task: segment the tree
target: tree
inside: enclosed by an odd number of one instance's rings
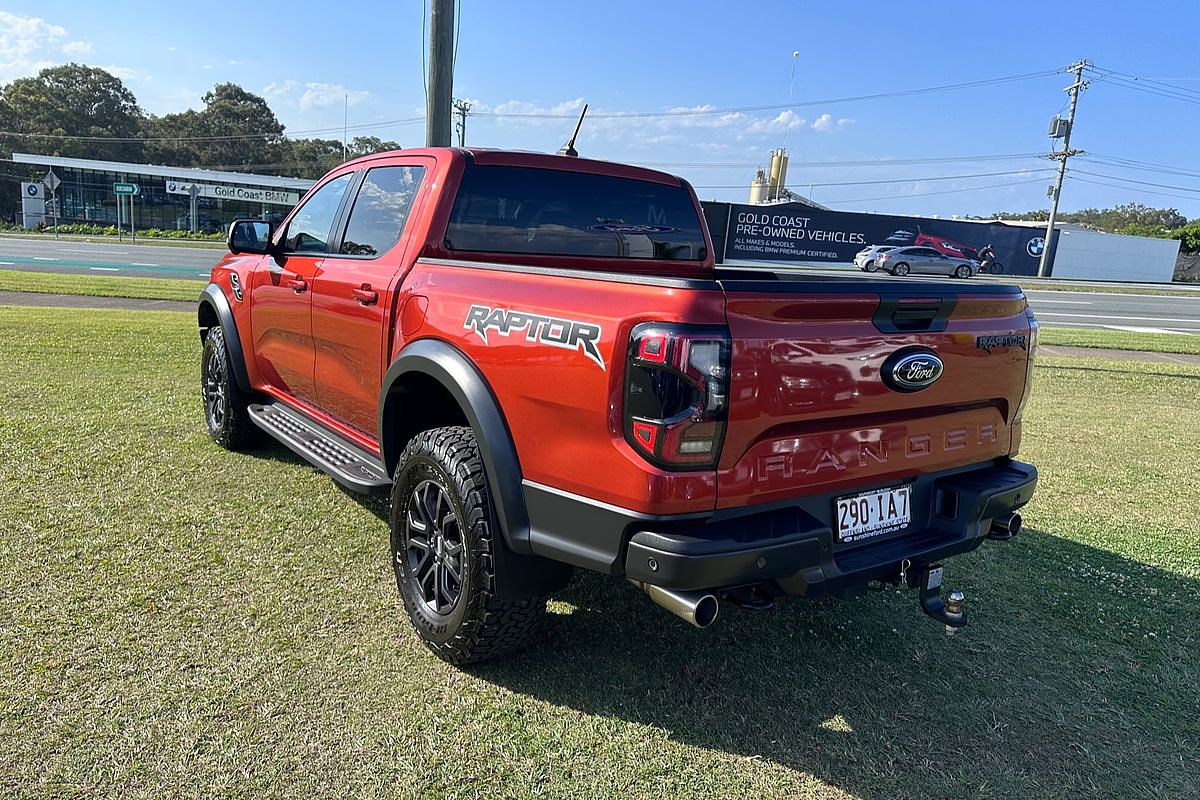
[[[1187,219],[1174,208],[1153,208],[1140,203],[1128,203],[1105,209],[1086,208],[1079,211],[1060,213],[1058,218],[1061,222],[1081,224],[1094,229],[1107,232],[1137,232],[1133,235],[1161,236],[1186,224]],[[992,218],[1002,220],[1047,221],[1049,213],[1047,209],[1017,213],[1011,212],[999,212]]]
[[[357,136],[348,144],[348,157],[352,158],[384,152],[403,149],[397,142],[389,140],[382,140],[377,137]]]
[[[284,128],[264,99],[231,82],[217,85],[203,96],[204,110],[169,114],[153,120],[147,126],[147,136],[155,141],[147,143],[147,154],[150,160],[173,165],[221,168],[250,172],[274,172],[286,151],[283,135]]]
[[[145,117],[133,94],[119,78],[99,68],[72,63],[44,69],[35,77],[19,78],[0,89],[0,129],[23,135],[0,137],[0,155],[7,156],[22,150],[45,154],[116,160],[135,160],[143,157],[142,146],[136,139],[142,129]],[[96,137],[93,141],[58,137]],[[100,141],[113,138],[131,141]]]

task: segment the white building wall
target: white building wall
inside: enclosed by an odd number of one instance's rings
[[[1133,281],[1140,282],[1171,282],[1180,244],[1179,240],[1120,235],[1078,230],[1061,230],[1052,274],[1054,278]]]

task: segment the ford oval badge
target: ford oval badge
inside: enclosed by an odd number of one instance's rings
[[[929,351],[902,351],[889,358],[884,364],[882,371],[883,381],[892,389],[901,392],[915,392],[929,387],[940,378],[944,370],[944,364],[938,356]]]

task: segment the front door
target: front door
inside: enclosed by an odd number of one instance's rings
[[[348,173],[328,181],[308,196],[295,211],[276,237],[279,253],[262,258],[251,277],[251,326],[257,370],[263,381],[279,392],[307,402],[316,401],[312,328],[311,287],[326,251],[334,221],[345,197],[352,175]]]
[[[351,204],[342,235],[335,243],[337,251],[324,257],[313,284],[313,332],[315,352],[315,376],[318,405],[333,416],[373,436],[377,429],[377,406],[391,330],[389,323],[397,312],[397,296],[407,241],[404,232],[425,172],[422,159],[415,158],[368,169]]]

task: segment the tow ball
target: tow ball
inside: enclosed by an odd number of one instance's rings
[[[907,569],[906,563],[902,568],[902,572],[910,586],[919,587],[919,600],[923,612],[935,620],[944,624],[948,635],[953,635],[957,628],[964,626],[967,620],[964,608],[965,596],[961,591],[951,590],[944,601],[941,595],[943,566],[939,564],[923,565],[918,568],[915,575]]]

